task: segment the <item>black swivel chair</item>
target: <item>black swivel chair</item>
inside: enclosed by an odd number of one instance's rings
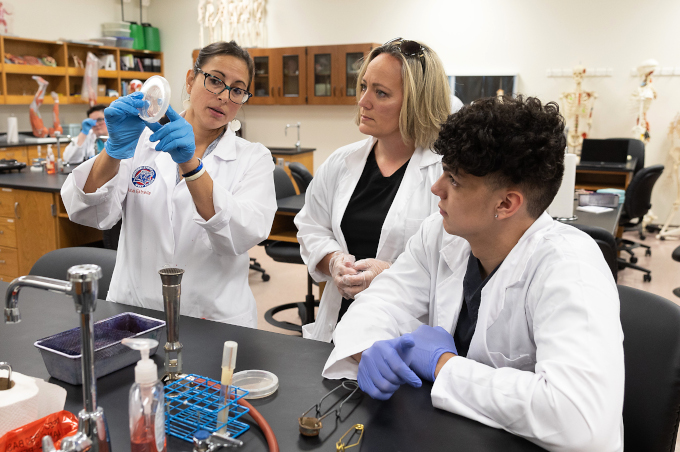
[[[593,226],[574,224],[570,224],[586,233],[593,238],[598,245],[613,275],[614,280],[617,281],[618,271],[618,267],[617,246],[616,241],[613,235],[603,228]]]
[[[641,229],[643,217],[647,214],[651,206],[651,196],[654,185],[664,170],[664,165],[654,165],[644,168],[636,173],[626,191],[622,215],[619,221],[619,226],[636,226]],[[630,257],[628,262],[621,258],[619,260],[619,269],[628,268],[632,268],[644,272],[644,281],[648,282],[651,281],[651,271],[636,264],[637,259],[632,250],[639,247],[646,249],[645,254],[650,257],[651,251],[649,246],[625,239],[617,239],[619,251],[628,253]],[[637,220],[636,224],[632,220]],[[642,231],[640,233],[643,238]]]
[[[672,259],[676,261],[680,261],[680,246],[677,246],[672,253]],[[673,289],[673,293],[678,297],[680,297],[680,287]]]
[[[624,338],[625,380],[623,415],[624,431],[624,451],[629,452],[671,452],[675,450],[678,428],[680,408],[680,307],[666,299],[637,289],[619,285],[620,315]]]
[[[291,162],[289,165],[289,170],[290,170],[294,180],[298,187],[300,193],[305,193],[307,188],[311,182],[313,177],[311,173],[307,169],[305,166],[298,162]]]
[[[273,326],[292,331],[302,332],[301,326],[293,323],[274,319],[276,313],[289,309],[297,309],[303,325],[314,321],[314,307],[318,305],[313,293],[313,287],[314,281],[308,273],[307,278],[307,294],[304,302],[289,303],[273,307],[265,313],[265,320]],[[305,265],[300,254],[300,245],[296,243],[275,241],[266,245],[265,249],[268,256],[277,262],[292,263]],[[286,172],[281,168],[277,166],[274,174],[277,199],[295,195],[295,187]],[[307,180],[311,181],[312,177],[304,166],[296,167],[291,163],[289,167],[293,176],[299,175],[301,182],[296,182],[302,193],[308,187],[302,181]]]
[[[116,261],[116,251],[108,249],[89,247],[69,247],[55,250],[45,254],[34,264],[29,273],[31,275],[47,277],[56,279],[65,280],[67,276],[67,270],[74,265],[87,264],[95,264],[100,266],[102,270],[102,277],[99,281],[98,292],[97,298],[102,299],[106,299]]]

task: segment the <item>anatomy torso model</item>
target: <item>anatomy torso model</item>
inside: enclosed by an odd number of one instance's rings
[[[567,144],[570,152],[575,153],[579,152],[584,138],[587,138],[592,122],[592,112],[595,100],[597,96],[594,92],[583,91],[582,87],[582,83],[585,72],[585,68],[581,66],[575,66],[573,72],[573,78],[576,85],[574,92],[565,92],[560,95],[560,100],[568,129]]]
[[[200,28],[200,43],[201,47],[214,42],[236,40],[241,46],[248,47],[265,46],[265,34],[264,21],[266,0],[200,0],[198,7],[198,21]],[[204,40],[204,30],[207,26],[208,30],[208,38]]]
[[[653,85],[651,76],[658,67],[658,61],[651,59],[642,63],[637,69],[638,74],[641,78],[640,84],[633,94],[633,98],[636,104],[638,113],[637,114],[636,124],[633,128],[634,137],[648,143],[650,139],[650,132],[649,124],[646,118],[646,114],[653,101],[657,97],[657,93]]]

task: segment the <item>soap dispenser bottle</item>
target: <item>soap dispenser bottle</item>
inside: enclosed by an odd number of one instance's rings
[[[130,389],[129,398],[129,421],[131,441],[131,452],[166,452],[164,387],[157,375],[157,367],[154,361],[149,358],[150,349],[157,347],[158,341],[151,339],[143,339],[127,338],[122,340],[123,344],[135,350],[140,350],[142,359],[135,366],[135,382]]]

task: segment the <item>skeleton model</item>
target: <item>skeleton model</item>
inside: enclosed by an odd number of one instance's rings
[[[200,0],[198,6],[198,19],[200,34],[200,43],[201,47],[214,42],[235,40],[244,47],[257,46],[263,46],[265,42],[264,18],[265,14],[266,0]],[[208,28],[208,35],[205,39],[204,28]]]
[[[197,22],[199,23],[200,37],[200,46],[202,49],[205,45],[204,34],[205,12],[206,0],[200,0],[198,6],[198,17]]]
[[[560,100],[562,104],[562,108],[568,128],[567,145],[571,153],[578,153],[582,145],[583,139],[587,137],[592,124],[592,113],[595,100],[598,96],[593,92],[583,91],[582,86],[582,82],[586,71],[583,66],[576,66],[573,70],[573,78],[576,85],[574,92],[565,92],[560,95]]]
[[[3,4],[3,2],[0,2],[0,26],[2,26],[4,31],[5,32],[1,34],[7,34],[11,32],[10,28],[11,28],[8,22],[10,20],[5,16],[9,16],[13,14],[9,11],[9,8],[6,8]]]
[[[657,93],[653,85],[651,75],[657,70],[659,65],[656,60],[650,59],[642,63],[637,69],[637,73],[642,79],[639,86],[633,94],[633,98],[636,104],[638,112],[637,117],[636,124],[633,128],[634,137],[639,139],[647,143],[650,139],[649,124],[646,118],[646,114],[653,101],[657,97]]]
[[[663,239],[670,238],[677,239],[680,234],[680,226],[669,230],[669,226],[680,208],[680,176],[679,172],[680,168],[680,114],[677,114],[671,124],[669,130],[669,135],[671,139],[671,148],[669,154],[673,161],[672,177],[676,188],[676,198],[670,211],[665,223],[657,236],[658,239]]]

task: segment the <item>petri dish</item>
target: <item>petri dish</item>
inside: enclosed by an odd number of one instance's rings
[[[232,385],[236,386],[242,389],[249,391],[249,394],[244,397],[246,399],[257,399],[266,397],[274,393],[278,388],[279,383],[276,375],[268,371],[260,370],[246,370],[234,374],[232,380]]]
[[[155,75],[147,80],[143,85],[140,91],[144,94],[143,100],[147,102],[146,106],[138,109],[140,118],[145,121],[154,123],[159,121],[166,113],[170,104],[171,92],[169,82],[163,77]]]

